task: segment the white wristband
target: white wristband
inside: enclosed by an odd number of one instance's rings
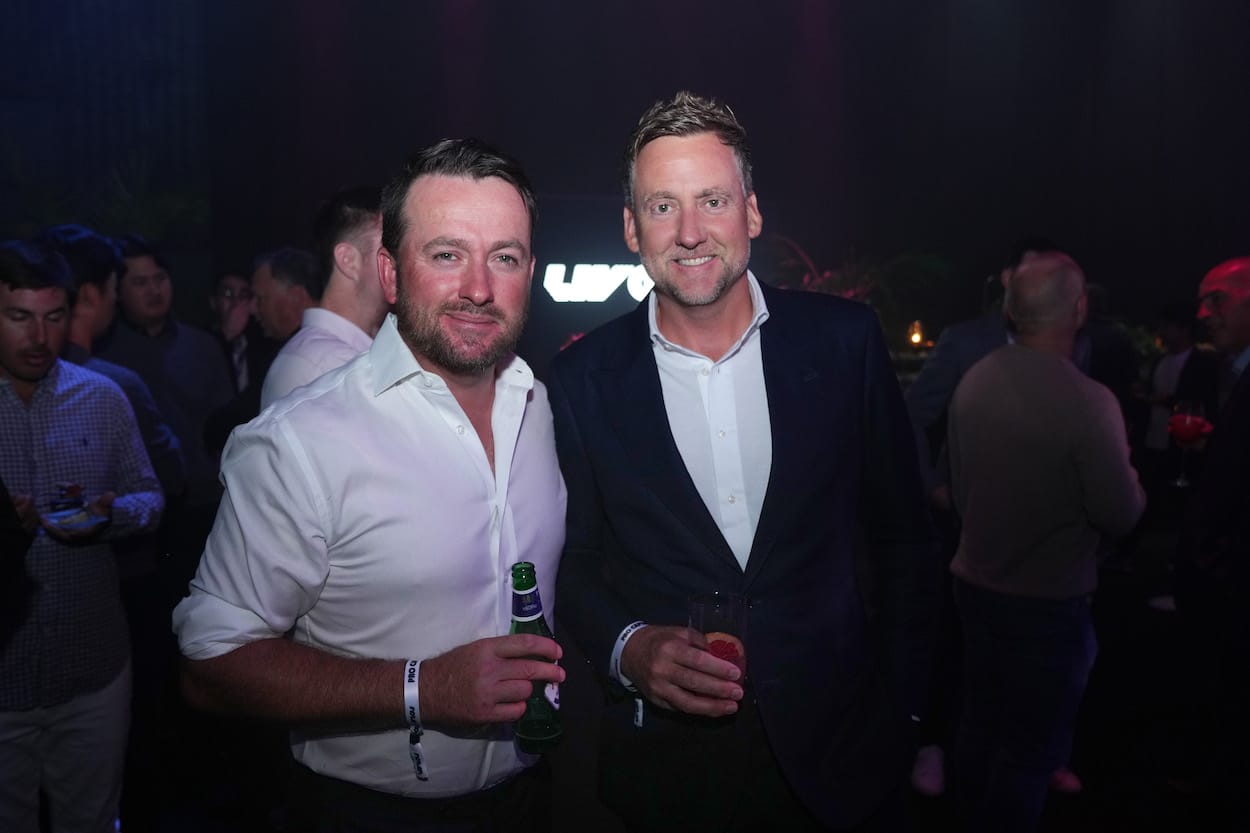
[[[425,767],[423,750],[420,742],[423,732],[420,719],[419,676],[420,660],[407,660],[404,665],[404,694],[405,718],[410,728],[409,737],[410,756],[413,764],[416,777],[422,781],[429,780]]]
[[[634,692],[638,691],[631,681],[622,671],[620,665],[621,656],[628,640],[648,623],[641,621],[636,621],[625,627],[617,639],[610,659],[609,676],[618,682],[629,691]]]

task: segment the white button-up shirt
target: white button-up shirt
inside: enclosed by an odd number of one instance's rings
[[[476,431],[441,377],[421,369],[390,316],[368,352],[276,404],[231,436],[221,470],[226,492],[190,594],[175,610],[174,623],[183,653],[194,660],[215,657],[252,641],[291,632],[295,641],[349,657],[426,659],[481,638],[507,634],[511,619],[510,565],[519,560],[534,561],[547,619],[552,620],[556,572],[564,538],[565,489],[555,454],[551,411],[543,387],[519,357],[505,362],[498,374],[492,416],[495,456],[493,473]],[[423,742],[429,781],[417,781],[408,751],[406,730],[292,735],[295,758],[315,771],[382,791],[426,797],[457,795],[487,787],[521,770],[531,759],[515,750],[509,726],[484,727],[469,736],[453,737],[427,725]]]
[[[261,391],[261,409],[266,407],[297,388],[309,383],[330,370],[340,367],[371,347],[372,338],[356,324],[332,311],[312,306],[303,312],[300,329],[283,345],[266,372]]]
[[[666,411],[675,443],[698,491],[741,566],[745,569],[756,531],[771,469],[771,430],[762,363],[759,329],[769,315],[755,277],[749,271],[746,277],[754,310],[753,319],[736,343],[717,361],[673,343],[660,334],[656,320],[656,295],[649,297],[650,330]]]

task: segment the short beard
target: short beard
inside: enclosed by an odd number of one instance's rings
[[[494,368],[501,360],[515,350],[528,315],[528,299],[518,318],[509,326],[505,316],[493,303],[482,308],[467,302],[440,305],[436,308],[421,308],[412,303],[405,293],[402,282],[397,280],[397,302],[395,308],[398,330],[412,351],[452,374],[475,375]],[[490,315],[505,326],[498,337],[490,343],[477,339],[464,339],[464,346],[456,345],[440,325],[440,318],[444,312],[469,311]]]
[[[749,266],[750,248],[749,243],[744,258],[740,263],[726,264],[717,282],[702,295],[697,295],[687,289],[666,270],[663,283],[657,282],[656,287],[657,293],[670,297],[682,307],[691,308],[711,305],[717,302],[737,281],[745,276]],[[647,264],[644,258],[643,263],[645,269]]]

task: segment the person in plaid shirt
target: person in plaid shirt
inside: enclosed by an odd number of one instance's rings
[[[39,793],[46,794],[52,833],[114,830],[130,707],[130,650],[111,541],[156,528],[165,500],[141,440],[132,408],[115,382],[58,358],[66,337],[73,298],[72,278],[62,257],[41,243],[12,242],[0,245],[0,474],[19,518],[38,533],[24,557],[24,574],[30,579],[25,615],[0,644],[0,830],[24,833],[39,831]]]

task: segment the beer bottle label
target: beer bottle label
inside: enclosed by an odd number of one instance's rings
[[[545,685],[544,692],[545,697],[555,710],[559,710],[560,706],[559,697],[559,683],[550,682]]]
[[[527,591],[519,591],[513,590],[513,612],[512,617],[514,621],[523,622],[534,621],[542,616],[542,606],[537,587]]]

